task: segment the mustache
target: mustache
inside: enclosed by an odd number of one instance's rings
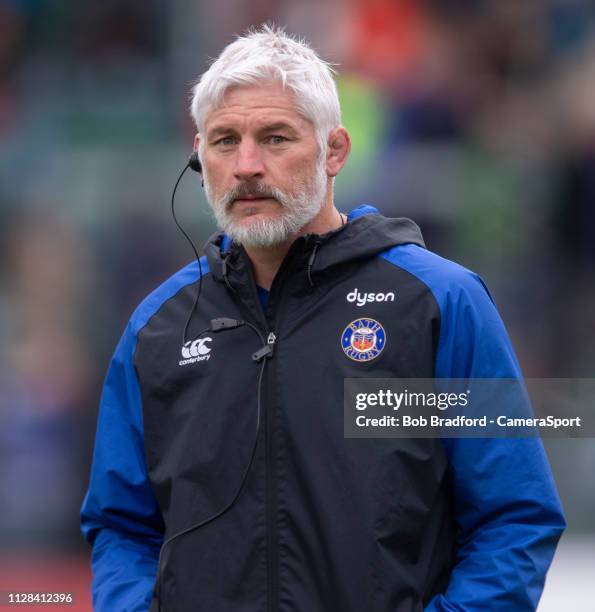
[[[230,208],[235,200],[250,197],[255,197],[279,199],[279,193],[277,189],[265,183],[251,181],[253,182],[248,182],[240,183],[229,190],[225,197],[225,204],[226,208]]]

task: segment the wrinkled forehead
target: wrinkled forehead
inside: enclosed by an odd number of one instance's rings
[[[294,124],[295,128],[306,129],[313,129],[313,122],[305,113],[298,101],[296,95],[291,88],[283,86],[282,82],[270,80],[244,85],[231,85],[224,90],[220,98],[205,112],[204,130],[208,131],[213,125],[223,122],[249,118],[263,122],[283,119]]]

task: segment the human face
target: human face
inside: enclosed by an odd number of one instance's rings
[[[227,90],[221,105],[207,115],[203,139],[200,146],[206,195],[219,226],[236,242],[253,247],[268,247],[280,244],[297,235],[320,211],[325,201],[329,185],[324,152],[320,152],[314,126],[297,111],[292,91],[283,89],[279,83],[265,83],[256,85],[233,87]]]

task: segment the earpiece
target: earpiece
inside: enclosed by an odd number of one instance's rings
[[[191,155],[188,162],[189,167],[194,171],[200,174],[202,174],[202,167],[198,156],[198,152],[194,151]]]

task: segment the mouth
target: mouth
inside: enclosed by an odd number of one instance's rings
[[[272,200],[273,198],[265,196],[259,196],[247,195],[233,200],[230,205],[230,209],[238,205],[244,208],[248,207],[255,204],[259,202],[268,201]]]
[[[250,201],[263,200],[270,199],[269,197],[265,196],[254,196],[248,195],[250,196],[246,196],[239,198],[237,198],[233,201]]]

